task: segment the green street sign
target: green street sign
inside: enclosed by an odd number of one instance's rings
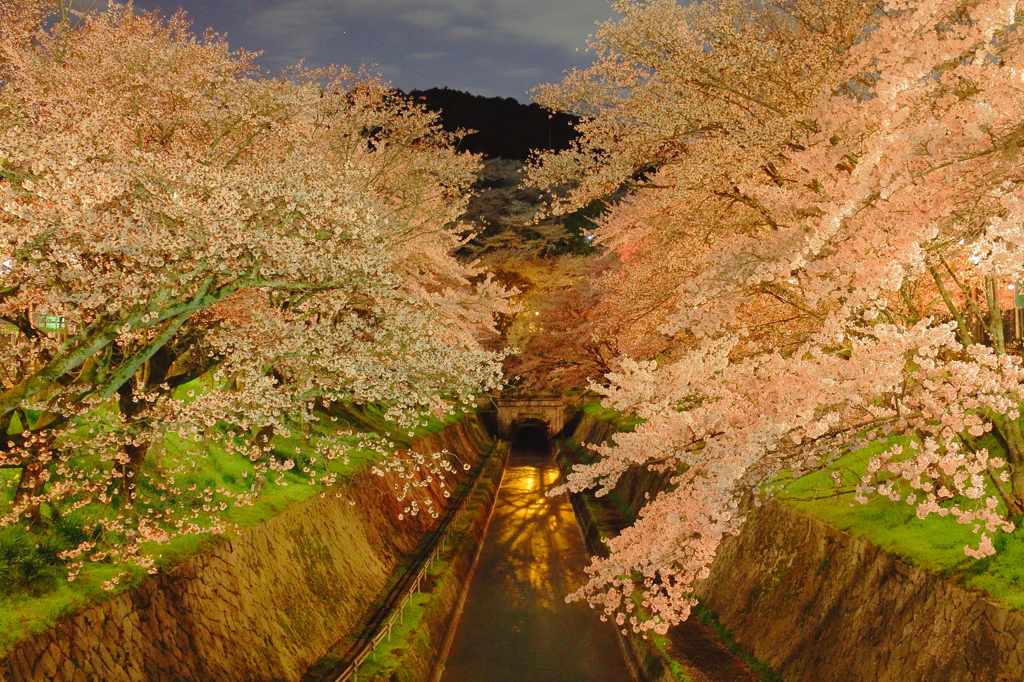
[[[66,329],[66,322],[65,317],[61,316],[46,315],[41,318],[40,328],[53,331],[60,331]]]

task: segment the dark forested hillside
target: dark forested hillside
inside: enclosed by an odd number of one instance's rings
[[[416,100],[426,105],[429,110],[441,112],[443,125],[446,130],[469,129],[479,131],[466,137],[460,145],[460,150],[483,154],[488,157],[525,160],[532,150],[566,149],[577,134],[573,127],[576,117],[565,114],[554,114],[534,103],[525,105],[512,98],[485,97],[447,88],[432,88],[424,91],[415,90],[409,93]]]

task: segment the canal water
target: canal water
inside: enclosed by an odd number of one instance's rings
[[[466,602],[456,630],[441,682],[629,682],[633,679],[627,669],[612,624],[600,621],[597,614],[583,603],[566,604],[564,597],[584,582],[589,557],[567,496],[546,497],[544,493],[558,483],[560,473],[543,438],[519,439],[512,450]]]

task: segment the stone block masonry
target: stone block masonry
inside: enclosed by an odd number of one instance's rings
[[[738,536],[725,538],[707,579],[698,589],[698,596],[739,643],[750,649],[756,658],[772,667],[787,682],[1024,682],[1024,612],[993,603],[986,595],[914,566],[874,545],[811,517],[782,502],[771,501],[751,511]],[[628,471],[614,491],[633,515],[644,505],[646,491],[653,497],[669,481],[648,471]],[[584,417],[572,436],[577,443],[599,443],[615,435],[613,425]]]
[[[500,399],[497,404],[498,430],[499,436],[506,439],[513,439],[516,429],[520,422],[532,420],[544,423],[547,427],[549,437],[553,437],[561,433],[566,424],[569,408],[567,402],[560,398],[540,398]]]
[[[708,577],[697,593],[725,626],[760,659],[772,666],[789,682],[1024,682],[1024,612],[992,603],[986,596],[913,566],[871,544],[810,517],[782,503],[772,501],[751,513],[739,536],[726,539]]]
[[[297,682],[334,644],[357,628],[397,566],[413,550],[433,520],[421,516],[398,521],[400,506],[382,479],[363,471],[322,496],[313,497],[118,596],[69,617],[50,630],[18,644],[10,655],[0,661],[0,682]],[[419,453],[448,449],[465,462],[475,462],[486,445],[487,435],[475,417],[454,424],[413,446]],[[435,486],[427,491],[441,509],[447,501]]]

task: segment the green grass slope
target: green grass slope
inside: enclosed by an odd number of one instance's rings
[[[59,619],[140,584],[147,576],[147,570],[135,566],[126,572],[124,566],[103,561],[86,563],[74,581],[67,581],[65,566],[56,554],[89,538],[82,529],[89,507],[60,518],[54,517],[47,527],[12,525],[0,530],[0,656],[6,655],[17,642],[52,627]],[[237,494],[261,486],[254,505],[228,507],[224,518],[230,529],[225,533],[199,533],[174,536],[167,544],[142,543],[139,554],[155,556],[155,568],[165,571],[197,553],[322,492],[326,487],[301,474],[302,463],[314,455],[318,436],[324,436],[326,427],[316,424],[307,440],[294,429],[290,438],[275,436],[271,443],[276,453],[296,460],[296,468],[268,478],[265,482],[254,480],[249,463],[229,454],[215,441],[188,441],[172,434],[151,450],[145,466],[175,468],[178,487],[222,488]],[[340,426],[387,436],[397,447],[405,447],[421,437],[439,432],[445,425],[466,416],[458,413],[444,420],[432,419],[412,435],[395,431],[383,417],[385,409],[372,405],[346,408]],[[328,467],[341,481],[375,462],[379,454],[353,446],[347,463],[334,459]],[[0,469],[0,511],[12,504],[18,469]],[[114,590],[102,589],[105,582],[117,579]],[[157,493],[140,487],[140,495]],[[168,498],[168,507],[176,501]],[[360,436],[352,435],[353,444]]]

